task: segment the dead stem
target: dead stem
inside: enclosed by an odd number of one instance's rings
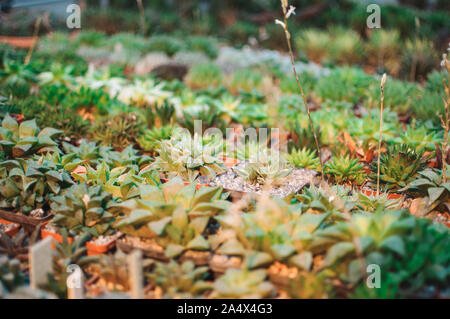
[[[302,99],[306,108],[308,117],[312,130],[314,137],[317,150],[320,163],[322,178],[322,182],[324,179],[324,172],[322,158],[318,140],[316,132],[310,113],[310,109],[304,94],[304,92],[297,73],[295,66],[295,61],[290,38],[291,38],[288,28],[287,24],[288,14],[291,15],[287,11],[287,5],[282,0],[282,5],[284,16],[284,24],[285,25],[281,24],[284,29],[288,46],[289,53],[293,71],[294,75],[302,97]]]
[[[380,177],[381,154],[382,134],[383,119],[384,103],[384,87],[386,80],[386,74],[384,74],[382,78],[380,87],[381,89],[380,113],[380,121],[379,138],[378,149],[377,170],[377,197],[379,197]]]

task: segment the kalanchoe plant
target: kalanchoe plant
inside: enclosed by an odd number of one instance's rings
[[[188,299],[196,297],[201,297],[204,292],[212,289],[212,285],[203,280],[208,274],[208,267],[195,267],[195,264],[191,261],[184,261],[181,265],[172,259],[168,264],[158,262],[154,268],[150,273],[146,274],[152,284],[161,288],[163,292],[163,298],[177,298]]]
[[[410,146],[406,144],[395,145],[388,148],[387,153],[381,155],[380,172],[380,185],[387,191],[397,191],[402,188],[415,179],[419,171],[423,170],[425,166],[423,158],[422,159],[423,152],[417,152]],[[377,164],[375,161],[369,166],[372,172],[369,176],[371,185],[376,185],[377,175]]]
[[[246,269],[236,269],[232,268],[227,270],[225,274],[216,280],[214,284],[214,289],[211,298],[231,298],[238,299],[243,298],[247,299],[266,298],[276,297],[276,288],[268,281],[266,281],[267,274],[264,269],[255,270],[251,271]]]
[[[291,153],[287,155],[287,160],[294,166],[300,168],[305,168],[315,170],[319,170],[320,168],[320,162],[317,156],[316,155],[316,151],[303,147],[305,148],[299,149],[293,149]]]
[[[22,122],[20,125],[17,121],[7,114],[3,119],[0,129],[0,148],[8,158],[23,157],[38,153],[53,152],[58,152],[57,143],[52,139],[61,133],[61,131],[51,128],[46,128],[42,130],[38,128],[34,119]]]
[[[205,139],[196,135],[192,138],[188,132],[180,131],[174,134],[170,140],[163,140],[157,150],[159,155],[155,160],[154,166],[169,175],[180,175],[184,180],[191,181],[195,180],[199,176],[206,176],[213,178],[218,174],[225,172],[222,156],[223,144],[220,140],[214,139]]]
[[[447,168],[446,172],[447,176],[447,182],[444,184],[442,172],[443,171],[430,169],[424,170],[418,173],[418,178],[409,183],[408,185],[400,190],[416,196],[425,197],[426,204],[422,213],[427,213],[437,209],[450,211],[450,181],[450,165],[447,164]]]
[[[136,236],[155,239],[158,244],[165,248],[166,256],[175,257],[183,253],[186,249],[201,250],[209,250],[209,245],[203,234],[213,216],[226,210],[229,206],[229,202],[220,199],[222,189],[218,187],[204,187],[197,191],[194,184],[185,185],[180,178],[175,178],[159,187],[148,185],[140,186],[141,199],[135,199],[124,202],[118,206],[125,212],[126,216],[120,219],[115,226],[122,232]]]
[[[359,159],[352,159],[348,156],[342,156],[338,157],[335,157],[329,162],[325,165],[325,174],[327,175],[338,184],[361,184],[364,180],[364,173],[362,169],[363,165],[359,163]]]
[[[73,184],[69,174],[62,166],[46,160],[42,156],[38,161],[21,159],[5,161],[1,163],[0,168],[1,181],[0,182],[0,205],[2,208],[18,210],[23,213],[29,213],[31,210],[44,207],[53,196],[60,194],[61,190],[68,187]]]
[[[74,185],[68,189],[61,195],[53,198],[50,205],[52,211],[55,216],[51,224],[61,228],[65,228],[71,234],[75,234],[83,232],[87,232],[96,237],[103,235],[107,235],[113,233],[112,224],[115,219],[115,211],[113,208],[115,203],[112,199],[112,195],[106,192],[99,186],[88,187],[86,183]]]
[[[261,149],[255,154],[251,154],[249,159],[242,168],[236,168],[235,170],[237,174],[241,176],[246,180],[252,183],[257,183],[262,184],[267,183],[278,184],[282,182],[284,178],[288,176],[292,169],[287,166],[287,163],[282,154],[276,151],[266,148]]]

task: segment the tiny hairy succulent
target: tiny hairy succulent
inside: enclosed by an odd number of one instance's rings
[[[208,267],[196,267],[192,261],[186,261],[180,264],[173,260],[168,263],[156,263],[153,270],[149,273],[146,274],[152,284],[161,288],[163,294],[162,298],[175,298],[190,299],[196,297],[200,297],[204,292],[212,289],[212,285],[204,280],[208,274]]]
[[[107,235],[113,233],[112,224],[115,219],[113,208],[115,203],[112,199],[112,195],[102,190],[101,186],[88,187],[86,183],[74,185],[64,191],[62,195],[54,197],[51,201],[50,207],[55,216],[51,224],[61,228],[65,228],[71,234],[76,234],[84,232],[88,232],[95,237],[102,235]]]
[[[265,183],[274,184],[282,183],[283,179],[288,176],[293,169],[287,166],[287,163],[282,154],[276,151],[271,150],[266,147],[261,149],[255,154],[250,154],[250,157],[243,167],[234,169],[239,176],[252,183],[265,184]]]
[[[276,289],[270,282],[266,280],[267,276],[266,270],[262,269],[256,270],[238,269],[232,268],[227,270],[225,274],[218,278],[214,283],[214,289],[211,296],[213,298],[221,298],[219,299],[231,298],[238,299],[243,298],[248,299],[273,298],[276,294]]]
[[[39,129],[34,119],[25,121],[20,124],[8,114],[6,114],[2,121],[0,129],[0,150],[9,158],[23,157],[39,153],[39,154],[49,152],[58,152],[57,143],[52,139],[62,132],[53,128],[46,128],[42,130]]]
[[[196,133],[193,138],[187,131],[178,131],[173,134],[170,140],[163,140],[157,149],[159,156],[155,159],[154,166],[169,175],[180,175],[184,180],[191,181],[195,180],[199,176],[207,176],[214,179],[217,174],[223,173],[225,170],[222,158],[223,148],[223,143],[219,140],[211,139],[209,140],[199,137]]]
[[[316,155],[316,150],[311,150],[305,147],[301,149],[293,149],[290,154],[287,155],[287,159],[294,167],[310,169],[315,170],[320,170],[320,163],[319,159]]]
[[[339,157],[335,157],[329,162],[325,166],[325,174],[327,175],[338,184],[361,184],[364,180],[364,172],[362,169],[364,165],[360,164],[358,159],[352,159],[348,156],[341,156]]]
[[[406,144],[402,144],[400,145],[395,145],[388,148],[387,153],[381,155],[380,170],[380,185],[387,191],[397,191],[402,188],[415,179],[419,172],[425,168],[423,157],[422,159],[423,151],[417,152],[410,146]],[[377,180],[377,164],[375,161],[371,163],[370,168],[372,173],[369,176],[371,184],[375,185]]]
[[[141,131],[142,124],[134,113],[128,114],[123,113],[110,117],[103,118],[96,122],[96,124],[92,127],[91,132],[93,139],[97,141],[102,145],[111,146],[118,148],[124,148],[131,144],[134,144]]]

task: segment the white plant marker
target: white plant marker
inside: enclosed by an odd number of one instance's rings
[[[53,271],[53,262],[52,241],[53,240],[49,237],[30,247],[29,251],[30,269],[30,285],[32,289],[39,289],[39,286],[44,285],[48,282],[48,274],[51,274]]]
[[[131,289],[131,297],[134,299],[143,299],[143,277],[142,256],[142,252],[139,250],[135,250],[129,254],[128,259],[129,276]]]
[[[67,287],[68,299],[84,299],[83,278],[83,273],[79,267],[80,266],[74,265],[69,265],[68,270],[68,272],[72,272],[72,274],[68,277],[67,282]],[[70,267],[70,266],[76,266],[71,268]]]

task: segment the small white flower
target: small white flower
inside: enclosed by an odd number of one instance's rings
[[[295,16],[295,12],[296,8],[295,7],[291,5],[289,8],[288,12],[287,12],[286,16],[287,20],[293,13]]]
[[[277,19],[275,19],[275,23],[281,25],[285,30],[286,28],[286,27],[285,23]]]

